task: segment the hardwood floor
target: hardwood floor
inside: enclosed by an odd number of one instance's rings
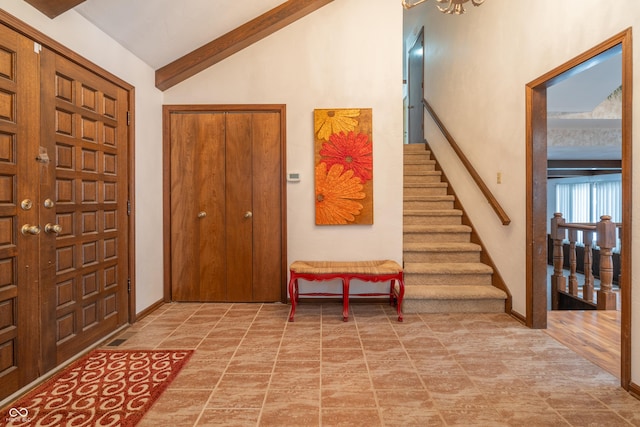
[[[547,311],[547,334],[613,375],[620,379],[621,367],[620,363],[621,335],[621,314],[619,310],[602,311],[595,310],[591,311]]]
[[[617,310],[604,311],[600,310],[587,311],[569,310],[551,311],[551,283],[550,278],[553,273],[553,266],[547,266],[548,288],[547,334],[619,379],[621,375],[621,296],[616,286],[613,291],[618,293],[617,300]],[[580,284],[584,283],[584,276],[578,273],[578,280]],[[599,280],[596,279],[594,285],[599,288]],[[569,272],[565,269],[564,273],[567,277]]]

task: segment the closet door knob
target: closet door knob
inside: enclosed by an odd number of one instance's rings
[[[251,218],[253,214],[252,213],[251,211],[247,211],[246,213],[245,211],[244,218]]]

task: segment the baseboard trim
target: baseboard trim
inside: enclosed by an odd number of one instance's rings
[[[632,382],[629,385],[629,387],[628,392],[634,397],[639,400],[640,400],[640,385],[639,385]]]
[[[164,301],[165,300],[161,299],[156,302],[140,312],[136,314],[136,317],[135,322],[139,321],[150,314],[164,304]]]
[[[517,312],[513,310],[511,310],[509,314],[517,320],[523,324],[526,325],[526,317]]]

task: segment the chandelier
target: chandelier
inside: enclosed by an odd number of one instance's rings
[[[465,9],[463,5],[469,1],[475,6],[481,5],[485,0],[437,0],[438,3],[444,3],[448,4],[444,7],[438,6],[439,10],[444,13],[459,15],[465,13]],[[428,0],[419,0],[411,3],[406,0],[402,0],[402,5],[405,9],[409,9],[422,3]]]

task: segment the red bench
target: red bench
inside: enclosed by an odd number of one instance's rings
[[[343,320],[348,321],[349,296],[389,296],[391,304],[397,305],[398,321],[402,323],[403,317],[401,309],[404,292],[403,270],[399,264],[390,260],[382,260],[378,261],[356,261],[352,262],[324,261],[296,261],[290,265],[290,278],[288,286],[288,290],[291,306],[289,321],[293,323],[297,303],[299,302],[299,296],[329,296],[342,295],[343,301]],[[298,281],[300,279],[311,281],[325,281],[335,279],[342,279],[342,293],[316,292],[300,293]],[[389,291],[384,293],[364,293],[350,294],[349,289],[351,279],[358,279],[365,282],[379,282],[390,281]]]

